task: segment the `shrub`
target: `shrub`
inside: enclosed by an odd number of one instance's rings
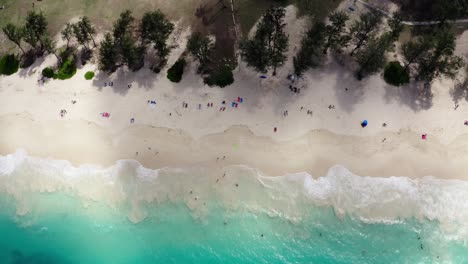
[[[8,54],[0,58],[0,74],[9,75],[11,75],[17,72],[19,68],[19,60],[12,54]]]
[[[74,75],[76,72],[76,67],[75,63],[73,59],[69,59],[65,61],[64,62],[55,75],[54,78],[62,80],[69,79],[74,76]]]
[[[185,64],[186,66],[186,61],[182,58],[178,60],[177,61],[168,71],[167,74],[167,78],[171,81],[177,83],[181,81],[184,70]]]
[[[86,75],[84,75],[86,80],[90,80],[94,78],[95,74],[93,71],[89,71],[84,74]]]
[[[215,85],[220,87],[222,88],[231,84],[235,81],[234,80],[233,74],[231,68],[228,66],[221,66],[221,67],[215,70],[204,80],[207,85],[211,86]]]
[[[51,67],[47,67],[43,69],[42,73],[43,77],[50,78],[54,78],[54,71]]]
[[[399,86],[408,83],[410,78],[408,73],[398,61],[392,61],[386,65],[384,72],[384,79],[387,83],[395,86]]]

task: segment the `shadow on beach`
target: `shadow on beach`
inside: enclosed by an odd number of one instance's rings
[[[99,71],[93,80],[93,86],[96,87],[100,92],[105,87],[111,87],[115,93],[123,96],[127,94],[130,89],[134,87],[134,85],[143,88],[147,90],[154,88],[154,83],[158,81],[159,78],[161,78],[161,74],[156,74],[147,68],[143,68],[136,72],[129,71],[126,67],[122,67],[115,72],[109,75],[108,73]]]
[[[402,104],[410,107],[413,111],[417,112],[423,110],[427,110],[432,107],[433,103],[433,93],[430,84],[419,82],[412,82],[406,86],[397,87],[389,85],[385,85],[384,88],[385,92],[384,99],[387,103],[393,100],[396,100]]]
[[[461,100],[465,99],[464,100],[468,101],[468,79],[467,79],[463,82],[457,82],[454,86],[450,91],[450,93],[455,104],[458,104]]]

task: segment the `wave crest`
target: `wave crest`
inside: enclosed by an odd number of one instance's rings
[[[403,218],[415,217],[438,221],[448,225],[468,225],[468,182],[457,180],[445,180],[427,176],[419,179],[412,179],[405,177],[393,177],[385,178],[356,176],[340,165],[330,168],[326,176],[315,178],[306,173],[298,173],[275,177],[265,176],[255,169],[244,166],[229,166],[221,169],[193,168],[182,169],[176,168],[163,168],[154,170],[142,167],[136,160],[120,160],[110,167],[91,165],[74,166],[68,161],[35,158],[27,155],[25,151],[19,150],[13,154],[0,157],[0,191],[13,196],[17,203],[17,214],[25,214],[33,210],[27,194],[39,192],[63,192],[78,196],[85,201],[98,201],[113,207],[127,208],[129,220],[136,222],[143,220],[147,214],[145,209],[148,204],[167,202],[184,202],[197,215],[207,214],[207,204],[216,203],[233,210],[251,210],[285,217],[293,221],[299,221],[314,206],[332,206],[338,215],[351,215],[365,221],[376,222],[397,221]]]

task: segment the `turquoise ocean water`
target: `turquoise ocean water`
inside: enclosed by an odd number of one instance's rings
[[[143,168],[134,161],[121,161],[110,169],[91,166],[74,167],[65,161],[46,160],[28,157],[23,151],[0,158],[0,263],[468,263],[467,216],[468,183],[459,181],[442,181],[429,177],[416,181],[401,177],[385,179],[379,178],[359,177],[339,166],[332,168],[326,177],[315,179],[305,173],[278,177],[266,177],[250,167],[236,166],[209,171],[202,168],[150,170]]]

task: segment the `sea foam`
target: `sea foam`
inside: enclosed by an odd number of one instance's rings
[[[357,176],[342,166],[337,165],[329,169],[327,175],[315,178],[306,173],[297,173],[274,177],[267,176],[255,169],[240,165],[227,167],[217,170],[196,167],[180,169],[176,168],[147,169],[134,160],[119,160],[115,165],[106,168],[94,165],[73,166],[69,161],[37,158],[29,156],[25,151],[20,150],[12,154],[0,157],[0,191],[12,196],[17,204],[17,214],[22,215],[34,210],[33,202],[28,200],[29,194],[40,192],[62,192],[82,198],[84,204],[95,201],[104,203],[114,208],[126,208],[130,220],[134,222],[142,221],[148,215],[145,208],[149,205],[165,202],[184,202],[193,212],[195,216],[202,216],[207,213],[207,204],[215,203],[231,210],[246,210],[266,213],[272,216],[280,216],[288,218],[292,221],[300,221],[309,208],[316,206],[332,207],[338,216],[349,215],[368,222],[390,222],[410,218],[437,220],[448,228],[466,234],[468,219],[468,182],[459,180],[444,180],[428,176],[417,179],[412,179],[405,177],[392,177],[386,178]]]

